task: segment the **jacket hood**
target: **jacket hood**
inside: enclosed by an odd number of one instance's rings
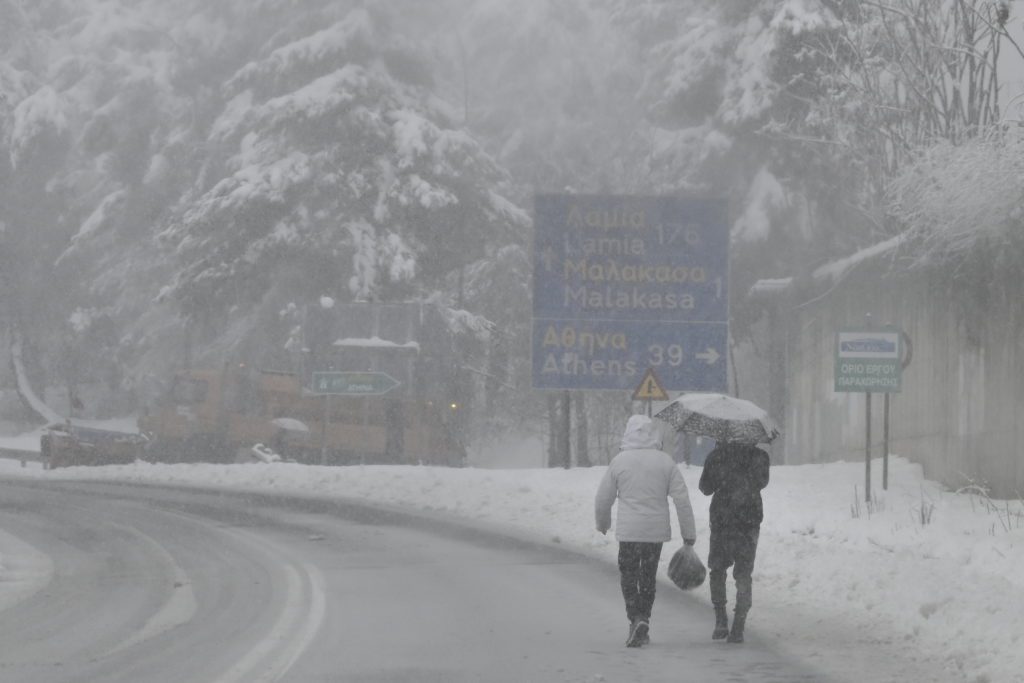
[[[633,415],[628,419],[621,445],[622,450],[637,449],[661,449],[662,443],[661,431],[651,418],[643,415]]]

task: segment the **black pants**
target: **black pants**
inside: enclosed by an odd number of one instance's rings
[[[752,574],[759,535],[759,527],[745,528],[719,528],[711,527],[710,548],[708,559],[709,581],[711,593],[711,600],[714,605],[724,607],[726,603],[726,570],[733,565],[733,575],[736,585],[736,611],[745,614],[752,606]]]
[[[663,544],[659,542],[620,542],[618,558],[622,592],[625,602],[627,617],[631,622],[638,619],[650,621],[655,594],[657,570]]]

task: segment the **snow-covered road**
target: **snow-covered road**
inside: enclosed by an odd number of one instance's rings
[[[5,682],[60,683],[82,682],[147,683],[217,682],[279,680],[311,643],[322,621],[324,599],[317,570],[278,545],[246,530],[237,504],[234,524],[185,511],[180,496],[149,496],[111,485],[26,483],[0,485],[0,523],[21,545],[3,547],[5,561],[18,570],[20,589],[0,612],[0,675]]]
[[[828,681],[827,675],[777,652],[756,636],[741,647],[709,642],[707,611],[701,602],[674,589],[663,589],[656,606],[651,645],[641,651],[624,649],[625,621],[613,567],[553,545],[494,535],[475,526],[355,504],[240,493],[223,494],[106,483],[24,482],[0,484],[0,523],[31,547],[40,570],[31,590],[0,613],[0,665],[5,683],[247,682],[378,681],[384,682],[677,681],[682,675],[691,680]],[[26,549],[7,545],[5,556],[15,565]]]
[[[751,637],[827,672],[837,681],[961,681],[995,683],[1024,681],[1024,651],[1018,644],[1024,629],[1024,580],[1018,569],[1024,561],[1024,533],[1020,501],[989,501],[981,495],[949,492],[923,478],[919,467],[897,458],[892,462],[888,492],[876,482],[877,501],[869,510],[856,500],[863,491],[863,463],[772,467],[772,481],[765,491],[765,517],[755,570],[755,604],[747,625]],[[415,467],[312,467],[297,465],[137,465],[45,471],[8,462],[3,476],[31,479],[132,481],[362,501],[396,506],[425,515],[441,514],[499,528],[505,533],[586,554],[614,570],[616,543],[593,530],[593,496],[604,468],[504,470]],[[707,500],[695,491],[700,468],[683,468],[697,515],[699,553],[707,553]],[[704,587],[691,596],[711,613]],[[620,598],[613,592],[605,598],[617,610]]]

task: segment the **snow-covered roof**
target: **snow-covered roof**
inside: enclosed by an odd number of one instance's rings
[[[396,348],[409,349],[418,352],[420,348],[419,342],[411,341],[400,343],[375,337],[365,338],[361,338],[345,337],[337,340],[333,342],[333,346],[338,347],[382,348]]]
[[[821,284],[834,284],[843,278],[856,267],[870,260],[892,253],[909,238],[906,232],[860,250],[846,257],[832,261],[821,266],[814,270],[811,275],[813,282]],[[768,296],[787,291],[794,283],[794,277],[765,279],[756,281],[747,294],[752,297]]]
[[[770,295],[785,291],[792,285],[793,279],[791,276],[786,278],[766,279],[759,280],[749,289],[748,296]]]
[[[826,264],[813,271],[812,276],[815,281],[825,280],[836,282],[857,266],[866,261],[893,252],[906,240],[906,232],[891,238],[861,250],[847,257]]]

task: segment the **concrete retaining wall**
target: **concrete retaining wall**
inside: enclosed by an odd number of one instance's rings
[[[787,405],[785,421],[785,460],[788,464],[865,459],[865,394],[834,392],[835,333],[838,329],[864,326],[865,313],[871,313],[874,324],[894,323],[907,332],[913,343],[913,359],[903,373],[902,392],[891,395],[890,451],[924,465],[925,475],[955,488],[970,482],[988,484],[996,496],[1015,498],[1024,494],[1024,344],[1021,324],[1024,319],[1024,297],[992,293],[1024,288],[1014,282],[998,283],[980,296],[952,296],[949,284],[919,270],[898,276],[863,273],[806,305],[787,305]],[[883,395],[872,395],[872,446],[875,457],[882,453]]]

